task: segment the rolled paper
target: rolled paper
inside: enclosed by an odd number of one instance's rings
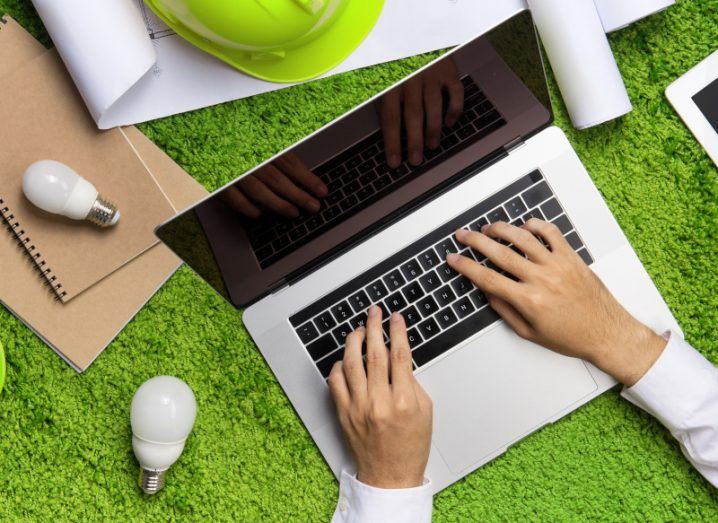
[[[641,19],[666,9],[675,3],[675,0],[594,0],[601,19],[605,32],[611,32],[625,27]]]

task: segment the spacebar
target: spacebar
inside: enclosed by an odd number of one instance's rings
[[[498,314],[488,306],[484,306],[481,310],[466,318],[456,325],[440,334],[412,352],[413,358],[418,367],[422,366],[493,323],[499,319]]]

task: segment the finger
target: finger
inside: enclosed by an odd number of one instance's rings
[[[443,100],[440,86],[434,82],[427,82],[424,91],[424,107],[426,114],[426,143],[428,148],[433,150],[438,147],[441,134],[442,118],[442,108]]]
[[[487,293],[493,294],[513,304],[522,296],[522,290],[520,284],[480,264],[473,260],[455,253],[452,253],[447,256],[447,262],[451,268],[467,277],[480,289]]]
[[[362,356],[362,347],[365,337],[365,329],[360,327],[345,338],[345,346],[342,366],[350,394],[352,398],[357,401],[361,401],[366,398],[367,392],[367,376],[364,368]]]
[[[539,236],[548,244],[552,252],[566,252],[572,250],[570,246],[559,229],[556,225],[536,218],[532,218],[526,222],[523,227],[530,232]]]
[[[255,175],[251,175],[238,182],[244,194],[254,202],[267,209],[288,218],[295,218],[299,216],[299,210],[292,204],[280,197],[271,190]]]
[[[259,176],[261,181],[263,181],[274,193],[299,207],[300,207],[311,213],[315,213],[319,211],[321,207],[320,202],[302,189],[292,180],[276,167],[272,165],[268,165]]]
[[[405,321],[402,315],[396,312],[391,315],[390,321],[391,369],[391,375],[392,387],[394,391],[410,391],[414,381],[411,350],[408,339]]]
[[[262,215],[261,210],[252,203],[241,191],[238,187],[234,186],[229,188],[223,193],[223,197],[226,202],[242,215],[252,219],[257,219]]]
[[[469,246],[485,255],[495,265],[522,280],[524,280],[536,271],[536,266],[507,246],[503,245],[481,233],[461,229],[456,231],[456,238],[463,244]]]
[[[483,227],[481,231],[483,234],[495,239],[497,238],[502,239],[514,245],[522,252],[528,256],[531,261],[538,262],[545,261],[548,257],[550,253],[537,239],[535,236],[525,229],[516,227],[504,222],[496,222]]]
[[[293,180],[299,183],[305,188],[313,192],[314,195],[320,198],[326,197],[329,191],[327,186],[319,177],[306,167],[304,163],[296,154],[289,152],[278,158],[275,161],[285,174]]]
[[[351,398],[350,393],[344,372],[342,361],[338,361],[333,366],[328,378],[328,383],[331,395],[334,401],[340,420],[343,418],[343,414],[348,410],[351,402]]]
[[[446,127],[452,127],[462,115],[464,108],[464,87],[458,77],[458,71],[456,76],[447,81],[445,85],[449,100],[448,108],[446,112],[445,123]]]
[[[386,156],[387,162],[390,167],[395,168],[399,166],[401,162],[401,112],[400,93],[399,89],[393,89],[383,96],[381,100],[381,123]]]
[[[382,329],[382,313],[380,308],[376,306],[372,306],[369,310],[366,324],[367,340],[367,351],[366,355],[367,369],[367,379],[369,394],[381,393],[388,388],[389,383],[388,364],[388,357]]]
[[[499,316],[520,336],[526,339],[530,339],[533,333],[533,329],[521,314],[509,303],[494,295],[489,294],[487,297],[490,305]]]
[[[404,94],[404,119],[407,135],[407,146],[409,162],[413,165],[420,165],[423,160],[424,137],[423,133],[424,119],[422,85],[420,78],[414,78],[407,83]]]

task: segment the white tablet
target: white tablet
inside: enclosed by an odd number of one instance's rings
[[[716,51],[667,87],[666,96],[687,126],[692,132],[714,162],[718,166],[718,51]]]

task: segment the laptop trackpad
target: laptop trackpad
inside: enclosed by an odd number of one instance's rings
[[[561,356],[521,339],[501,323],[491,331],[466,345],[420,374],[418,378],[434,401],[434,443],[450,469],[456,474],[496,453],[550,421],[559,413],[583,397],[596,390],[597,386],[582,361]]]

